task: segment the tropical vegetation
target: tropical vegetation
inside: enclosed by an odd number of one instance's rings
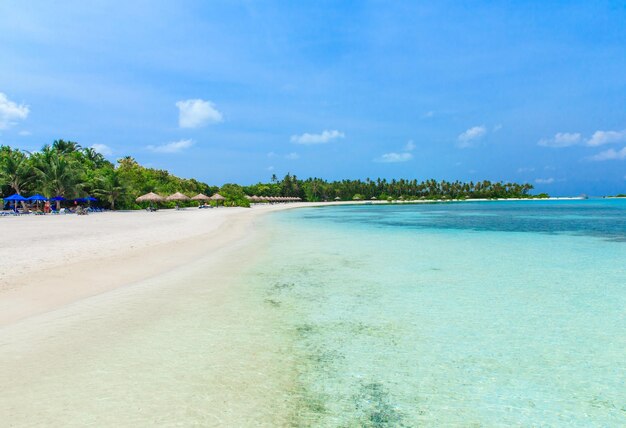
[[[270,183],[260,183],[250,186],[244,186],[244,191],[248,194],[255,194],[259,196],[296,196],[308,201],[338,200],[363,200],[376,198],[380,200],[399,199],[411,200],[422,199],[456,199],[479,198],[531,198],[530,192],[534,187],[530,184],[524,184],[483,181],[474,182],[446,181],[437,181],[433,179],[423,181],[402,179],[389,181],[385,179],[345,180],[329,182],[320,178],[309,178],[305,180],[300,180],[294,175],[289,174],[279,181],[274,175]]]
[[[101,204],[112,209],[137,209],[142,207],[134,201],[140,195],[150,192],[166,195],[179,192],[192,196],[199,193],[209,195],[218,192],[226,198],[223,204],[233,206],[250,206],[246,195],[299,197],[306,201],[373,199],[385,200],[402,199],[524,198],[529,197],[533,185],[485,181],[471,182],[426,180],[422,181],[401,179],[395,180],[378,179],[329,181],[318,178],[299,179],[296,175],[288,174],[280,180],[274,174],[269,182],[245,186],[229,183],[220,187],[212,186],[194,179],[179,178],[165,170],[144,167],[131,157],[123,157],[114,164],[93,149],[82,147],[77,142],[57,140],[34,153],[6,146],[0,146],[0,185],[1,197],[14,193],[27,194],[40,193],[48,197],[60,196],[69,199],[90,195],[99,198]]]

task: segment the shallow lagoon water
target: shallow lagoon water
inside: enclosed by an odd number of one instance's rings
[[[622,201],[588,201],[528,201],[422,205],[342,206],[294,210],[270,216],[265,220],[273,237],[263,258],[247,272],[247,281],[264,296],[265,305],[277,315],[283,329],[291,334],[296,373],[293,395],[297,398],[290,419],[295,426],[626,426],[626,204]]]

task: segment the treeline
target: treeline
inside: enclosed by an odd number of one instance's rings
[[[91,195],[101,199],[101,204],[113,209],[135,209],[141,207],[134,201],[138,196],[152,191],[165,195],[180,192],[193,195],[198,193],[211,194],[218,190],[218,186],[211,186],[193,179],[184,179],[172,175],[167,171],[140,166],[132,157],[123,157],[115,165],[91,148],[83,148],[76,142],[57,140],[50,145],[45,145],[40,151],[32,153],[6,146],[0,146],[0,183],[3,197],[14,193],[26,195],[40,193],[47,197],[60,196],[70,199]]]
[[[429,180],[423,181],[401,179],[388,181],[386,179],[346,180],[328,182],[319,178],[298,179],[295,175],[289,174],[279,181],[275,175],[270,183],[260,183],[250,186],[243,186],[246,194],[262,196],[296,196],[308,201],[370,199],[375,198],[380,200],[395,199],[415,200],[420,199],[456,199],[479,198],[531,198],[530,192],[534,187],[530,184],[523,184],[485,181],[455,182]],[[537,197],[548,197],[543,194]]]
[[[452,199],[475,198],[526,198],[534,187],[529,184],[523,184],[483,181],[467,183],[429,180],[420,182],[416,180],[391,180],[379,179],[328,181],[318,178],[298,179],[295,175],[287,174],[281,181],[274,175],[269,183],[260,183],[248,186],[226,184],[220,187],[212,186],[194,179],[185,179],[172,175],[168,171],[141,166],[131,157],[120,158],[115,165],[93,149],[81,147],[77,142],[57,140],[50,145],[45,145],[40,151],[32,153],[7,146],[0,146],[0,186],[1,196],[7,196],[13,193],[28,195],[40,193],[47,197],[60,196],[70,199],[91,195],[99,198],[102,205],[114,209],[136,209],[141,207],[134,201],[138,196],[150,192],[166,195],[179,192],[192,196],[199,193],[209,195],[218,192],[226,198],[225,205],[236,206],[250,206],[245,195],[299,197],[306,201],[370,199]]]

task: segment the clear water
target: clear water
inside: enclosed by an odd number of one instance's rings
[[[222,249],[227,258],[207,256],[169,273],[81,301],[0,329],[0,426],[28,427],[139,426],[301,427],[502,426],[626,427],[626,201],[528,201],[424,205],[344,206],[292,210],[266,216],[251,241]]]
[[[615,200],[497,202],[426,205],[341,206],[296,210],[271,215],[266,221],[273,239],[268,241],[265,256],[247,272],[247,283],[264,297],[264,305],[279,319],[281,331],[290,333],[292,361],[296,364],[291,422],[295,426],[547,426],[590,427],[626,426],[626,201]]]

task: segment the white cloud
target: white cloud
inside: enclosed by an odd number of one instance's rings
[[[188,99],[190,100],[179,101],[175,103],[179,110],[179,126],[182,128],[197,128],[212,123],[218,123],[223,121],[223,115],[215,108],[215,104],[210,101],[205,101],[201,99]]]
[[[574,133],[560,132],[555,134],[554,138],[544,138],[538,141],[538,145],[546,147],[551,147],[558,148],[567,147],[579,144],[582,139],[581,133]]]
[[[501,124],[497,124],[493,127],[493,131],[491,132],[497,132],[502,129],[502,125]]]
[[[277,156],[275,152],[268,152],[267,155],[268,158],[272,158]]]
[[[91,148],[95,151],[105,156],[109,156],[113,154],[113,153],[112,149],[108,146],[104,144],[94,144],[89,147]]]
[[[188,139],[186,140],[180,140],[178,141],[156,146],[152,145],[147,146],[148,150],[159,153],[176,153],[181,151],[190,147],[194,144],[194,140]]]
[[[267,168],[268,171],[273,171],[275,169],[274,166],[270,166],[268,167]]]
[[[587,145],[593,147],[608,144],[614,143],[618,143],[626,141],[626,130],[618,131],[603,131],[597,130],[587,142]]]
[[[471,147],[473,141],[480,139],[486,135],[487,131],[486,127],[483,125],[481,126],[475,126],[466,130],[458,136],[459,146],[460,148],[464,148]]]
[[[345,138],[345,134],[337,130],[325,130],[319,134],[315,134],[305,133],[301,135],[291,135],[291,141],[292,143],[308,145],[317,144],[323,144],[328,143],[333,140],[341,138]]]
[[[295,160],[300,158],[300,155],[297,153],[293,152],[286,155],[285,154],[285,158],[291,160]]]
[[[517,171],[518,173],[531,172],[535,171],[535,168],[533,167],[521,167],[517,169]]]
[[[26,130],[21,130],[23,131],[19,131],[18,134],[20,136],[29,136],[33,134],[31,132]]]
[[[425,113],[420,117],[423,119],[428,119],[434,117],[435,113],[434,111],[429,111]]]
[[[620,150],[610,149],[603,151],[595,155],[588,158],[593,161],[619,160],[626,160],[626,146]]]
[[[548,147],[560,148],[583,144],[591,147],[595,147],[608,144],[626,142],[626,130],[618,131],[604,131],[598,130],[588,139],[584,142],[581,133],[569,133],[565,132],[555,134],[555,136],[551,138],[544,138],[538,141],[538,145]]]
[[[375,160],[376,162],[389,163],[405,162],[411,160],[413,156],[411,153],[406,152],[402,153],[390,152],[383,155]]]
[[[30,111],[29,106],[22,104],[19,105],[9,99],[4,93],[0,92],[0,129],[7,129],[16,124],[16,121],[23,120],[27,118]]]
[[[402,152],[394,152],[386,153],[382,155],[378,158],[374,159],[375,162],[390,163],[406,162],[413,158],[411,151],[415,150],[416,146],[413,141],[414,140],[409,140],[404,147]]]
[[[555,182],[555,179],[551,177],[549,178],[539,178],[535,179],[535,183],[540,184],[551,184]]]

